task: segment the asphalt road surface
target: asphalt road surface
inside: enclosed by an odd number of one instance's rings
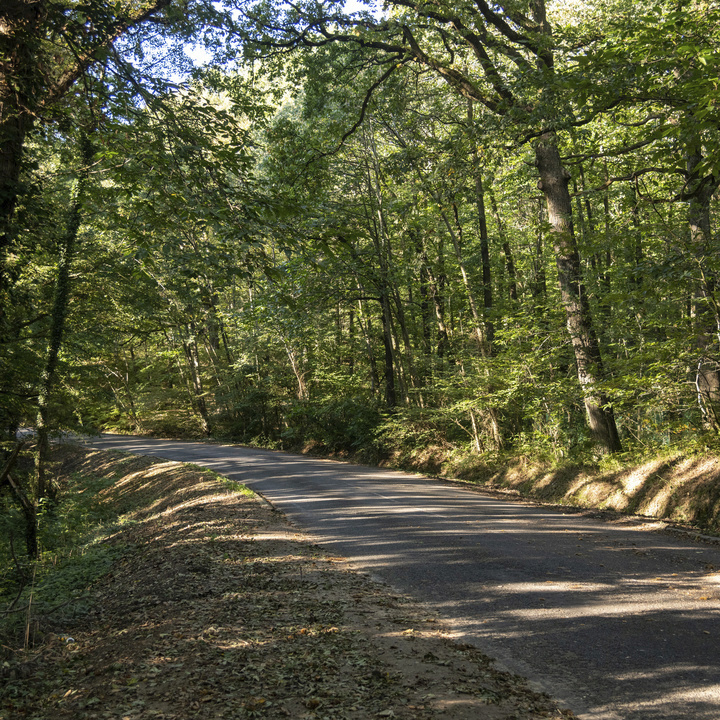
[[[320,543],[395,588],[424,602],[449,621],[459,637],[497,659],[500,666],[523,675],[585,718],[596,720],[719,720],[720,714],[720,546],[675,536],[628,522],[612,523],[507,500],[418,476],[281,453],[239,447],[105,435],[85,441],[94,448],[122,450],[202,465],[257,490]]]

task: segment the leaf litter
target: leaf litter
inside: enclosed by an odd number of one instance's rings
[[[190,466],[150,458],[64,447],[64,471],[115,477],[115,482],[101,493],[101,502],[126,509],[120,529],[107,540],[124,550],[110,571],[90,587],[91,611],[75,620],[45,620],[45,640],[38,647],[13,654],[16,671],[0,692],[0,719],[67,720],[211,720],[252,718],[357,720],[368,718],[522,720],[574,718],[549,697],[532,690],[523,678],[495,669],[492,660],[471,646],[451,641],[448,629],[422,605],[374,581],[318,547],[279,513],[251,494],[237,492],[215,474]]]

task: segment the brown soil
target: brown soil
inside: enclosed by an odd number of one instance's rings
[[[494,669],[491,660],[472,647],[453,643],[446,628],[421,606],[347,567],[342,558],[330,557],[259,498],[231,490],[214,475],[186,465],[108,453],[75,450],[66,457],[64,470],[117,478],[101,500],[126,510],[123,528],[107,541],[123,547],[121,559],[91,588],[92,610],[82,621],[60,627],[45,620],[46,640],[33,650],[15,652],[5,664],[0,692],[0,718],[161,720],[239,718],[443,718],[485,720],[573,718],[547,697],[533,692],[521,678]]]

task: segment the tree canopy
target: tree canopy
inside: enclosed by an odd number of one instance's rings
[[[716,445],[720,418],[717,192],[720,176],[717,106],[720,8],[704,0],[670,3],[516,0],[501,3],[395,0],[374,11],[347,12],[336,2],[130,2],[112,4],[38,1],[4,3],[0,20],[0,413],[6,434],[27,423],[40,429],[105,428],[168,434],[212,434],[267,446],[351,453],[372,461],[423,452],[459,458],[507,453],[557,458]],[[34,492],[38,500],[47,494],[40,461]],[[193,65],[191,46],[205,48],[207,63]]]

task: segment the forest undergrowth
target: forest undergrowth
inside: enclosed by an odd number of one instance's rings
[[[59,491],[54,523],[68,526],[63,541],[45,549],[21,595],[16,596],[17,574],[25,571],[17,558],[3,557],[0,624],[1,658],[0,718],[146,719],[213,718],[479,718],[497,720],[574,717],[549,698],[530,689],[522,678],[499,671],[488,658],[472,647],[454,642],[448,629],[423,607],[360,574],[316,546],[247,489],[194,466],[64,446],[55,451],[53,473]]]

